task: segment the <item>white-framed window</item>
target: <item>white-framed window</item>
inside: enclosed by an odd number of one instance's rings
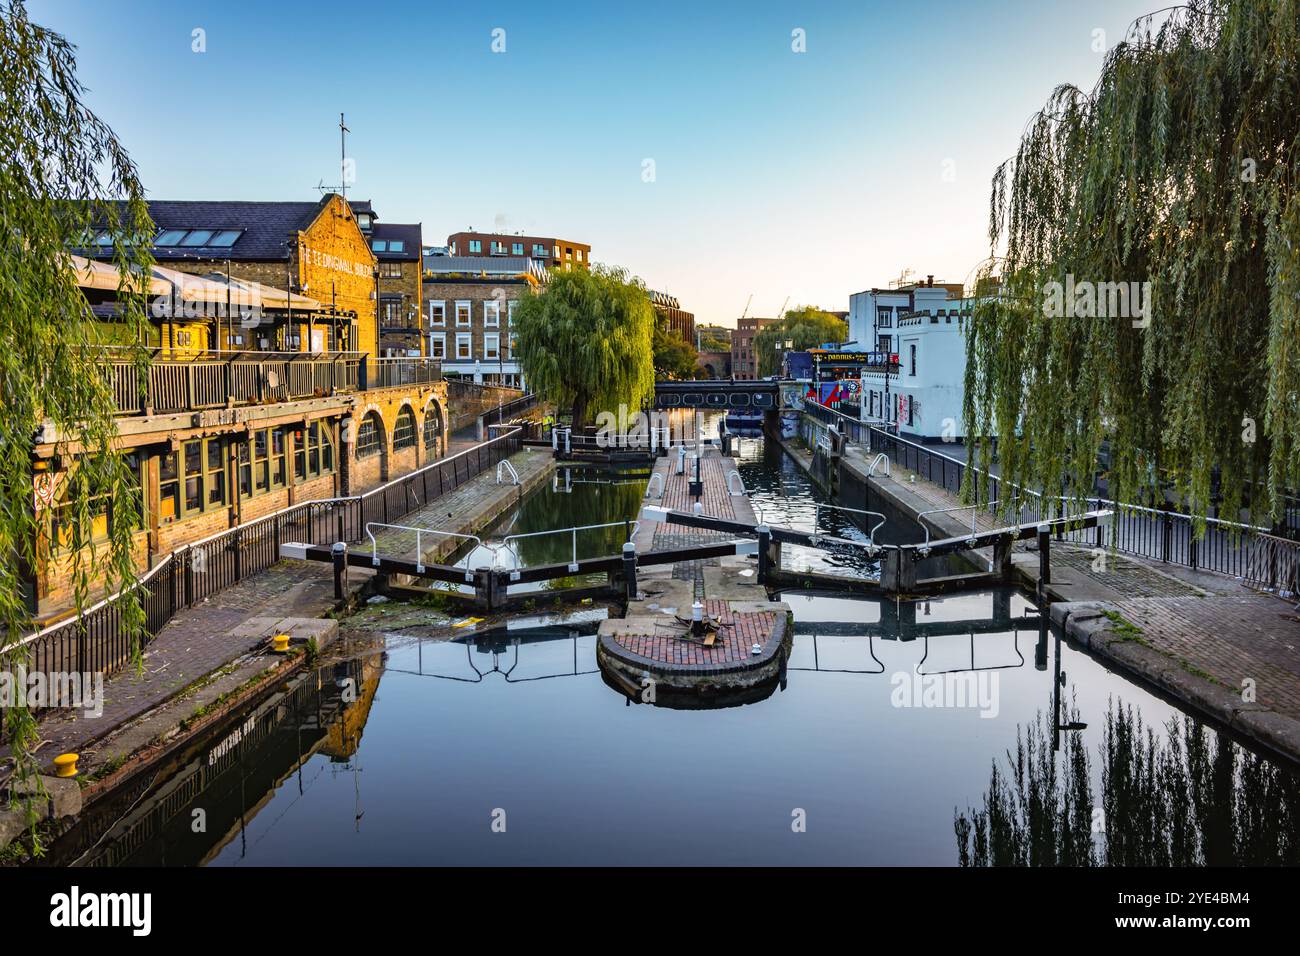
[[[472,310],[472,303],[468,300],[457,300],[455,304],[456,327],[469,327],[471,324]]]
[[[430,357],[439,360],[446,358],[446,333],[440,332],[438,333],[432,333],[430,337]]]
[[[500,301],[494,298],[483,301],[483,311],[484,327],[499,327],[500,321]]]
[[[456,337],[456,358],[459,360],[468,360],[472,359],[472,336],[468,333],[458,333]]]
[[[428,304],[428,310],[429,322],[431,326],[443,327],[446,323],[446,304],[444,300],[431,300]]]
[[[518,304],[518,300],[508,300],[507,305],[507,322],[508,326],[513,326],[515,309]]]
[[[513,360],[517,342],[517,337],[515,333],[512,332],[507,335],[507,358],[512,359]]]
[[[485,334],[483,342],[483,356],[485,360],[496,361],[500,359],[500,338],[499,334],[494,333],[492,334]]]

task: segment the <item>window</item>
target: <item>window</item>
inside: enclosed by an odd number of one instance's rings
[[[483,309],[484,325],[487,327],[499,327],[500,309],[500,301],[496,299],[492,299],[483,301]]]
[[[195,247],[208,245],[213,235],[213,230],[193,230],[188,233],[181,242],[180,245],[187,247]]]
[[[238,238],[242,234],[242,230],[222,230],[217,232],[209,244],[214,247],[229,247],[234,245]]]
[[[226,443],[221,437],[188,441],[183,444],[180,451],[164,454],[160,460],[160,493],[159,518],[163,523],[217,509],[227,504],[225,463]]]
[[[430,338],[430,356],[435,359],[441,360],[446,358],[446,333],[433,333]]]
[[[445,307],[445,301],[439,300],[429,302],[429,315],[430,325],[435,326],[445,326],[446,322]]]
[[[400,253],[404,252],[405,245],[404,240],[390,240],[388,244],[388,251],[392,253]]]
[[[381,278],[402,278],[402,263],[387,261],[379,263],[379,270]]]
[[[560,246],[556,243],[553,248],[553,258],[558,259],[560,258]]]
[[[372,412],[364,417],[357,431],[355,457],[360,460],[380,454],[382,447],[381,431],[382,425],[376,413]]]
[[[467,333],[459,333],[456,338],[456,358],[459,360],[468,360],[472,358],[472,342],[471,335]]]
[[[507,341],[507,357],[513,360],[518,337],[513,332],[508,334]]]
[[[507,303],[507,322],[508,326],[513,326],[515,309],[518,304],[518,300],[509,300]]]
[[[51,514],[51,542],[54,548],[61,550],[80,545],[107,540],[111,533],[114,519],[111,494],[107,492],[100,494],[92,494],[88,503],[89,528],[78,527],[79,518],[74,507],[66,501],[54,508]],[[137,513],[142,514],[140,495],[140,461],[138,453],[130,452],[124,455],[136,501]]]
[[[519,256],[523,255],[524,249],[524,243],[512,243],[512,255]]]
[[[241,498],[253,497],[265,493],[273,488],[283,487],[285,483],[285,436],[283,428],[256,430],[249,440],[240,443],[237,450],[238,464],[238,485]]]
[[[357,217],[357,223],[359,228],[363,230],[367,230],[371,228],[371,216],[368,214],[359,214]]]
[[[459,300],[455,302],[456,320],[457,327],[468,327],[471,323],[471,302],[467,300]]]
[[[538,258],[545,258],[547,255],[546,247],[544,244],[536,243],[532,247],[532,256]]]
[[[402,324],[402,303],[400,299],[387,299],[382,302],[382,310],[383,324],[387,327],[400,327]]]
[[[497,361],[500,357],[500,338],[499,334],[485,334],[483,350],[485,360]]]
[[[576,258],[578,262],[583,262],[583,250],[579,248],[576,252]]]
[[[469,240],[469,251],[471,254],[476,253],[481,253],[482,249],[481,240]]]
[[[179,244],[186,232],[185,230],[164,230],[155,240],[155,245],[162,246],[174,246]]]
[[[294,433],[294,454],[295,482],[300,482],[334,472],[334,457],[332,440],[327,426],[318,421],[313,421],[307,426],[296,429]],[[360,429],[358,429],[358,442],[360,442]]]
[[[413,412],[409,406],[404,406],[399,413],[393,428],[392,446],[394,451],[415,446],[417,441],[417,427]]]
[[[909,346],[910,356],[910,370],[909,374],[912,378],[916,376],[917,345],[913,343]]]

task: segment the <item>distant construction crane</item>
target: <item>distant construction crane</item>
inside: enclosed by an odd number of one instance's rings
[[[742,311],[741,321],[747,316],[748,309],[752,303],[753,293],[751,292],[750,294],[743,312]]]

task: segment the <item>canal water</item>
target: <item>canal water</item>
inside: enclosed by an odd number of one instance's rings
[[[766,698],[743,706],[688,710],[633,703],[604,683],[594,657],[599,608],[556,619],[520,618],[508,627],[447,641],[382,632],[346,660],[324,666],[199,742],[154,779],[106,804],[54,847],[48,861],[89,865],[576,864],[934,864],[1076,860],[1181,863],[1300,862],[1300,786],[1291,769],[1258,756],[1046,631],[1029,599],[1011,591],[986,591],[907,604],[788,592],[795,632],[786,674]],[[644,480],[575,486],[571,478],[529,497],[491,536],[635,516]],[[818,495],[787,457],[746,438],[739,451],[741,477],[768,520],[809,528]],[[1054,823],[1031,833],[1014,809],[1033,789],[1058,809]],[[847,547],[842,554],[795,556],[820,570],[853,570],[862,553]],[[529,564],[564,560],[563,547],[539,538],[519,550]],[[1095,808],[1081,816],[1066,794],[1087,793]],[[194,832],[195,811],[203,811],[205,830]],[[625,540],[618,529],[599,548]],[[852,524],[835,532],[852,540]]]

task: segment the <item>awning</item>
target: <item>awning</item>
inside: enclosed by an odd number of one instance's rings
[[[120,277],[119,270],[114,266],[72,254],[71,260],[78,274],[78,285],[84,288],[115,292],[119,289]],[[148,280],[147,295],[166,295],[172,286],[163,278],[153,277]]]
[[[288,310],[315,312],[323,308],[318,300],[252,281],[234,277],[194,275],[154,264],[145,294],[180,303],[230,304],[233,308],[250,307],[262,310]],[[119,269],[113,265],[73,255],[71,259],[78,274],[78,284],[83,288],[116,292],[119,287]],[[174,310],[164,309],[166,315]]]

